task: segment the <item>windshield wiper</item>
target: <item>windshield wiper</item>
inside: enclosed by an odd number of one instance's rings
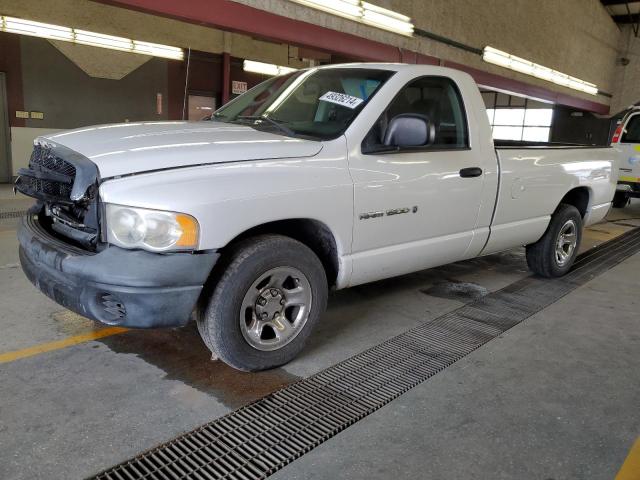
[[[239,116],[235,119],[243,120],[266,121],[280,130],[286,134],[290,136],[296,136],[296,133],[291,129],[282,124],[282,121],[277,120],[266,116]]]

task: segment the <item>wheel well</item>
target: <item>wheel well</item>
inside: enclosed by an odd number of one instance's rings
[[[588,188],[584,187],[578,187],[568,192],[563,198],[560,203],[568,204],[573,206],[577,208],[583,218],[584,218],[587,212],[588,207],[590,199],[590,194]]]
[[[233,239],[223,250],[223,251],[240,240],[262,234],[277,234],[289,237],[301,242],[311,249],[319,258],[323,266],[326,273],[329,286],[335,286],[337,278],[339,266],[337,245],[332,232],[325,224],[319,221],[310,219],[290,219],[271,222],[254,227],[244,232]]]

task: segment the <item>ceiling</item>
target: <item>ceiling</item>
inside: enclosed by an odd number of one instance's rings
[[[610,0],[601,0],[601,2],[612,17],[615,22],[621,24],[638,24],[640,19],[640,1]]]

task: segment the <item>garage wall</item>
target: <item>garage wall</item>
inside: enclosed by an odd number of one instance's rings
[[[632,105],[640,102],[640,38],[636,37],[630,25],[623,25],[620,40],[618,62],[616,62],[615,73],[614,96],[611,103],[611,113],[615,114]],[[624,66],[620,60],[624,58],[630,62]]]
[[[262,61],[288,65],[290,57],[295,57],[286,45],[262,41],[242,35],[222,31],[184,22],[102,4],[86,0],[0,0],[0,13],[48,23],[84,29],[101,33],[131,38],[212,53],[221,53],[226,51],[237,57],[258,59]]]
[[[619,39],[619,30],[598,0],[455,0],[375,0],[371,3],[411,16],[417,27],[479,48],[490,45],[596,84],[604,91],[612,91],[614,78],[613,71]],[[581,93],[486,63],[477,55],[423,38],[407,38],[364,25],[284,0],[234,0],[239,3],[390,44],[485,70],[500,75],[586,99],[594,100],[593,96]],[[595,101],[609,103],[608,97],[598,96]]]
[[[12,169],[14,174],[25,165],[35,137],[53,131],[95,124],[127,121],[181,119],[186,73],[186,62],[168,60],[24,36],[0,33],[0,70],[6,72],[12,140]],[[217,105],[221,105],[222,73],[221,52],[226,51],[234,55],[231,67],[231,80],[247,81],[250,88],[265,77],[242,72],[242,59],[246,58],[299,67],[304,65],[297,59],[297,49],[281,44],[261,41],[242,35],[226,32],[84,0],[0,0],[0,13],[7,15],[166,44],[193,49],[189,75],[188,93],[215,96]],[[16,117],[16,111],[35,111],[44,113],[44,119],[23,119]],[[162,96],[162,113],[157,113],[157,94]]]
[[[614,76],[613,70],[619,42],[619,30],[598,0],[493,0],[489,2],[481,0],[429,0],[374,0],[376,4],[410,15],[417,27],[480,48],[488,44],[595,83],[604,91],[612,92]],[[253,58],[274,63],[294,65],[297,56],[284,45],[261,41],[248,37],[99,3],[82,0],[0,0],[0,12],[47,22],[74,26],[109,34],[129,36],[134,32],[137,38],[213,53],[228,52],[239,58]],[[341,18],[285,0],[233,0],[256,8],[375,40],[391,45],[416,51],[566,94],[605,104],[609,104],[609,98],[602,96],[594,97],[486,63],[477,55],[420,37],[408,38]]]
[[[482,0],[376,0],[372,3],[410,15],[417,27],[481,48],[488,44],[595,83],[604,91],[613,91],[615,60],[619,43],[619,30],[598,0],[493,0],[489,2]],[[0,12],[46,22],[73,26],[115,35],[131,36],[133,31],[141,39],[213,53],[228,52],[239,58],[254,58],[259,51],[261,60],[286,65],[296,56],[285,46],[187,23],[84,0],[0,0]],[[479,56],[424,38],[407,38],[338,17],[285,0],[233,0],[239,3],[379,41],[388,44],[417,51],[567,94],[609,104],[609,98],[601,96],[594,97],[485,63]]]
[[[168,89],[167,60],[148,57],[142,65],[118,80],[92,77],[46,40],[38,38],[5,34],[0,40],[11,49],[2,51],[12,61],[5,59],[2,67],[7,73],[7,83],[16,86],[9,91],[9,111],[11,127],[11,158],[13,175],[17,174],[19,168],[26,166],[34,140],[37,136],[94,124],[144,120],[162,120],[168,118]],[[16,110],[43,113],[44,119],[22,119],[16,117]],[[157,114],[157,94],[162,94],[162,114]],[[93,49],[98,60],[103,49]]]
[[[28,163],[33,149],[33,142],[38,136],[54,134],[62,130],[59,129],[43,128],[18,127],[11,127],[12,165],[13,175],[16,176],[19,169],[28,167]]]
[[[16,110],[23,110],[23,92],[21,70],[20,36],[0,32],[0,70],[6,74],[9,119],[12,126],[24,126],[24,120],[15,117]]]
[[[94,124],[144,120],[162,120],[167,118],[167,60],[152,58],[120,80],[91,77],[81,69],[46,40],[24,36],[21,40],[22,69],[25,110],[44,112],[43,120],[30,119],[26,121],[26,127],[68,129]],[[162,95],[163,103],[162,114],[157,114],[156,101],[158,93]],[[100,53],[101,49],[93,49]]]

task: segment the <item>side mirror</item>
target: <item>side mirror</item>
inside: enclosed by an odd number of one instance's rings
[[[435,136],[435,127],[428,117],[418,114],[407,113],[395,116],[390,122],[385,133],[383,144],[386,146],[404,148],[402,147],[415,147],[428,145],[434,142]]]

